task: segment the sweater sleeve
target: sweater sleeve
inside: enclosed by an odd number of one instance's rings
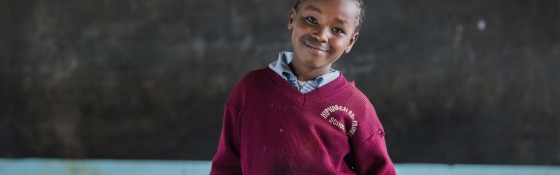
[[[360,174],[393,175],[397,175],[393,164],[389,157],[387,150],[386,145],[384,138],[384,131],[380,128],[377,133],[375,133],[368,139],[358,147],[354,149],[355,162],[356,166],[356,171]]]
[[[238,112],[232,107],[227,103],[224,112],[223,124],[217,152],[212,161],[212,163],[210,175],[224,175],[241,174],[240,151],[239,139],[236,121]]]
[[[364,95],[360,101],[364,108],[364,112],[358,127],[358,132],[353,138],[352,149],[354,160],[355,170],[357,174],[378,175],[395,175],[396,173],[394,166],[389,156],[386,145],[385,138],[385,132],[381,123],[376,113],[374,108]]]

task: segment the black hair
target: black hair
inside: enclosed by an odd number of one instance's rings
[[[360,15],[359,13],[358,23],[357,25],[354,33],[358,33],[361,27],[363,21],[365,17],[365,12],[366,8],[363,2],[363,0],[354,0],[357,4],[360,9]],[[294,4],[293,9],[297,12],[299,9],[299,5],[305,1],[307,0],[297,0],[295,6]]]

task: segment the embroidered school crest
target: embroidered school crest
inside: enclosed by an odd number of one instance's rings
[[[333,105],[326,108],[322,111],[320,115],[330,123],[340,129],[346,132],[347,137],[352,137],[355,133],[357,129],[358,125],[358,121],[356,120],[355,119],[353,111],[344,106],[334,105]],[[344,117],[349,117],[350,120],[351,118],[351,124],[349,129],[347,131],[347,129],[342,117],[338,119],[330,115],[338,111],[345,113]]]

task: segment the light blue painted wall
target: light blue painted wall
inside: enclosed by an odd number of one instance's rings
[[[211,163],[208,161],[169,161],[147,160],[91,160],[93,159],[79,160],[43,159],[29,158],[24,159],[0,159],[0,175],[203,175],[209,173]],[[524,166],[502,165],[455,165],[433,164],[396,164],[396,168],[399,175],[560,175],[560,166]]]

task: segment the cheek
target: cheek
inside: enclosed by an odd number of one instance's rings
[[[345,50],[349,44],[349,40],[345,39],[339,39],[332,43],[334,48],[336,48],[337,52],[341,52]]]
[[[298,35],[297,31],[293,30],[292,33],[291,37],[292,41],[292,45],[295,46],[298,44]]]

